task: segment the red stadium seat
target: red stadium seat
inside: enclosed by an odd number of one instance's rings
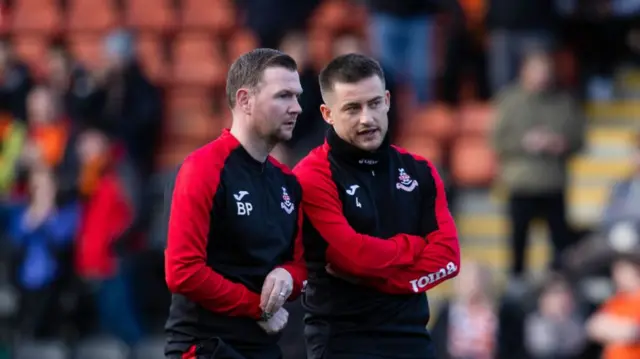
[[[171,0],[127,0],[125,3],[125,22],[128,26],[139,30],[159,32],[168,31],[174,27],[176,19],[176,15]]]
[[[250,30],[246,29],[240,29],[233,33],[233,34],[227,43],[228,49],[228,56],[229,60],[233,61],[239,57],[243,54],[252,50],[258,47],[258,40],[254,34]]]
[[[486,187],[490,186],[494,178],[496,172],[497,166],[495,155],[490,147],[486,138],[476,136],[460,137],[455,143],[451,156],[451,170],[453,179],[456,184],[463,187]]]
[[[120,21],[120,17],[118,11],[115,0],[69,0],[66,25],[68,31],[75,32],[96,32],[103,33],[119,25]]]
[[[173,45],[173,65],[172,78],[175,83],[185,85],[212,86],[223,84],[226,79],[226,64],[222,57],[219,45],[214,40],[214,38],[206,33],[197,32],[191,33],[191,32],[179,34]]]
[[[136,50],[137,56],[146,74],[153,81],[157,83],[162,83],[168,78],[167,74],[169,67],[167,59],[164,52],[164,39],[160,36],[154,33],[144,33],[136,37]]]
[[[435,139],[431,137],[421,136],[412,136],[398,141],[399,146],[410,152],[423,157],[437,165],[442,164],[443,156],[443,149],[441,144]]]
[[[236,10],[235,6],[231,0],[181,0],[180,20],[181,28],[189,30],[205,30],[217,34],[229,34],[236,24]]]
[[[31,68],[37,75],[44,71],[44,62],[47,55],[48,45],[47,36],[31,35],[27,35],[23,34],[14,38],[12,42],[15,54]]]
[[[46,35],[52,35],[60,30],[62,15],[58,0],[20,0],[15,2],[11,16],[11,30],[15,33],[38,33]]]
[[[97,35],[85,34],[75,34],[67,37],[70,51],[73,56],[82,64],[90,69],[98,68],[103,64],[102,37]]]
[[[446,143],[453,138],[457,129],[457,120],[452,109],[445,105],[439,104],[428,106],[417,111],[414,119],[406,124],[403,132],[409,132],[413,134],[427,135],[442,143]]]
[[[492,130],[495,120],[495,111],[490,104],[480,103],[469,103],[471,104],[466,104],[461,107],[459,112],[460,132],[464,134],[487,136]]]

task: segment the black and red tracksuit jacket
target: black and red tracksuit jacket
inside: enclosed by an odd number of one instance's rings
[[[303,205],[305,209],[304,234],[305,256],[310,274],[302,302],[307,312],[305,333],[309,358],[330,358],[341,353],[396,358],[433,358],[433,351],[430,335],[425,327],[430,317],[426,291],[458,274],[460,267],[460,250],[456,228],[448,207],[443,183],[434,166],[427,160],[385,142],[376,153],[359,150],[339,138],[333,130],[329,130],[325,144],[315,149],[295,167],[294,172],[303,188]],[[336,278],[326,272],[327,263],[336,271],[361,279],[358,283]]]
[[[229,131],[225,130],[219,138],[189,155],[182,163],[173,186],[170,207],[167,247],[165,253],[166,282],[173,295],[168,319],[165,327],[168,337],[165,353],[171,355],[189,351],[191,347],[213,339],[220,340],[242,354],[246,351],[270,351],[277,347],[278,336],[268,335],[256,324],[262,313],[259,307],[261,287],[268,273],[277,267],[284,267],[293,276],[294,286],[290,301],[300,295],[307,272],[304,262],[300,227],[302,219],[300,186],[294,175],[271,157],[264,163],[254,160]]]

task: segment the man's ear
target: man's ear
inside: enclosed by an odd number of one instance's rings
[[[332,126],[333,126],[334,122],[332,118],[332,112],[330,108],[325,104],[322,104],[320,107],[320,111],[325,122]]]
[[[250,114],[251,110],[251,98],[249,90],[245,88],[241,88],[237,90],[236,95],[236,107],[246,114]]]
[[[389,90],[385,90],[385,106],[387,107],[387,111],[390,107],[390,92]]]

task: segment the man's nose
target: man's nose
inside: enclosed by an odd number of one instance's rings
[[[300,101],[296,99],[291,107],[290,106],[289,112],[292,113],[296,114],[300,114],[303,110],[299,102]]]

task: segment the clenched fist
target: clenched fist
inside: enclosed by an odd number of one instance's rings
[[[265,321],[259,321],[258,323],[262,329],[269,334],[275,334],[281,331],[286,325],[288,321],[288,313],[285,308],[281,308],[267,320]]]
[[[265,279],[262,289],[260,307],[265,313],[272,314],[277,312],[287,300],[291,293],[293,288],[293,279],[289,272],[282,268],[276,268],[269,273]]]

